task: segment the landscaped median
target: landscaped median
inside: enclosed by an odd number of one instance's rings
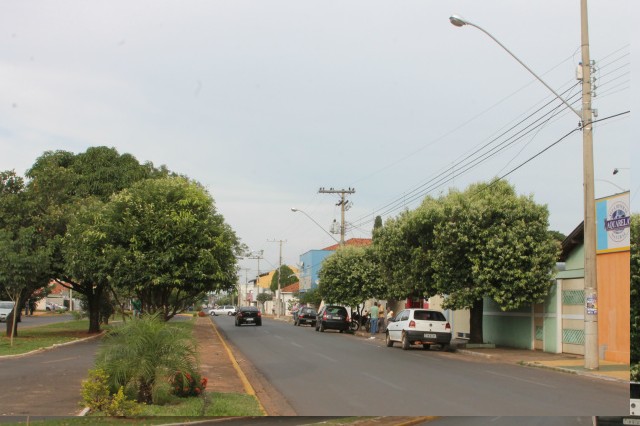
[[[209,379],[200,375],[196,341],[193,337],[194,320],[167,323],[144,318],[109,325],[102,335],[87,335],[88,320],[75,320],[20,330],[11,346],[9,338],[0,337],[0,356],[27,356],[32,352],[99,336],[102,340],[94,369],[87,371],[82,390],[82,395],[78,395],[79,410],[84,406],[92,407],[83,413],[90,416],[125,416],[134,418],[138,421],[151,416],[172,416],[198,418],[213,416],[264,416],[256,396],[240,393],[206,392]],[[182,342],[183,349],[171,346],[177,341]],[[154,352],[160,346],[160,352]]]
[[[71,321],[26,328],[18,328],[18,335],[13,340],[13,345],[8,337],[4,334],[0,337],[0,356],[10,356],[23,355],[35,351],[51,348],[55,346],[98,336],[99,335],[91,335],[87,333],[89,326],[88,320],[71,320]]]

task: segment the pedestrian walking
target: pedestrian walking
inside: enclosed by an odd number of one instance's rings
[[[374,305],[371,307],[370,312],[370,327],[371,337],[368,339],[375,339],[375,335],[377,331],[378,318],[379,312],[378,303],[374,301]]]

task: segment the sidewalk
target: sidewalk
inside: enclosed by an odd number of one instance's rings
[[[584,368],[584,357],[579,355],[550,353],[537,350],[520,349],[503,347],[487,348],[466,348],[466,341],[462,339],[454,339],[451,343],[452,349],[456,354],[483,357],[498,362],[518,364],[531,367],[545,368],[567,373],[582,375],[605,380],[611,380],[625,382],[629,382],[630,372],[630,365],[600,360],[598,370],[589,370]],[[375,341],[381,345],[385,344],[384,334],[377,333]],[[356,335],[365,338],[371,337],[369,332],[359,330]]]

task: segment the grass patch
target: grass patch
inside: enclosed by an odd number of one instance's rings
[[[89,326],[89,322],[86,318],[85,320],[73,320],[52,324],[35,327],[31,327],[22,329],[18,325],[18,334],[13,341],[13,346],[10,345],[10,339],[4,332],[0,338],[0,356],[23,354],[39,349],[92,336],[88,332]],[[104,326],[103,329],[107,329],[111,326]]]
[[[142,411],[141,416],[182,416],[188,417],[211,416],[263,416],[264,414],[261,410],[257,399],[253,396],[244,394],[207,392],[206,394],[207,402],[202,397],[182,398],[176,398],[174,403],[162,406],[150,405],[144,406]],[[203,405],[205,409],[203,414]]]

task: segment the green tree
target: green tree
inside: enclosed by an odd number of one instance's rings
[[[101,220],[100,216],[93,218],[84,210],[91,209],[96,216],[100,210],[100,203],[106,203],[114,193],[123,189],[142,179],[161,176],[168,173],[165,168],[155,169],[151,163],[141,165],[129,154],[120,155],[114,148],[100,147],[93,147],[78,155],[65,151],[48,151],[38,158],[27,173],[28,182],[27,191],[33,201],[34,225],[48,240],[51,250],[52,277],[63,286],[70,288],[86,297],[89,313],[89,332],[98,332],[100,328],[99,308],[101,304],[100,300],[107,287],[106,281],[92,281],[93,273],[87,273],[79,278],[66,268],[75,262],[74,269],[83,269],[76,261],[87,253],[77,256],[69,249],[70,245],[64,241],[69,223],[76,221],[78,227],[84,226],[86,233],[77,228],[75,238],[79,232],[86,237],[94,238],[86,244],[103,244],[97,236],[89,236],[87,228],[92,226],[91,220]],[[79,211],[88,216],[78,219],[73,219]],[[76,260],[65,259],[65,255],[74,255]]]
[[[267,301],[272,301],[273,299],[273,294],[271,293],[260,293],[256,296],[256,300],[261,303],[261,311],[264,312],[264,303]]]
[[[287,286],[295,283],[299,281],[298,277],[294,273],[290,267],[286,265],[281,265],[275,272],[272,278],[270,285],[270,290],[274,293],[278,288],[279,284],[281,289]]]
[[[350,306],[357,306],[373,297],[377,298],[384,293],[384,284],[381,278],[379,267],[375,257],[375,251],[370,247],[351,247],[347,246],[339,249],[325,259],[319,272],[319,281],[318,292],[327,303],[338,303]]]
[[[15,307],[6,322],[6,335],[10,337],[13,345],[13,338],[17,336],[18,318],[27,300],[37,289],[46,286],[50,272],[50,250],[45,237],[36,227],[33,214],[33,204],[25,190],[24,180],[13,171],[0,172],[0,294],[5,294],[15,303]]]
[[[168,177],[142,181],[117,194],[107,206],[107,248],[95,259],[104,258],[108,264],[103,270],[108,274],[112,286],[123,289],[132,288],[143,303],[143,311],[153,313],[160,311],[167,320],[204,297],[207,292],[234,290],[237,279],[235,266],[239,245],[236,235],[217,212],[212,198],[201,186],[182,177]]]
[[[630,292],[630,305],[631,313],[630,317],[631,321],[630,338],[631,345],[630,350],[630,361],[632,366],[633,376],[631,380],[640,381],[640,214],[632,214],[631,221],[631,250],[630,269],[631,273]]]
[[[317,308],[319,307],[322,301],[322,297],[317,287],[308,290],[304,292],[299,292],[296,296],[301,304],[312,305]]]
[[[428,297],[437,294],[433,277],[433,259],[435,246],[434,233],[435,227],[444,220],[443,214],[443,199],[434,199],[428,196],[416,210],[402,212],[398,217],[387,220],[383,227],[377,229],[373,235],[373,245],[381,269],[381,273],[386,284],[386,294],[384,298],[397,300],[412,296]]]
[[[548,232],[548,211],[546,206],[536,205],[531,197],[517,196],[513,187],[504,181],[496,181],[490,184],[483,183],[472,185],[464,192],[451,192],[443,201],[443,220],[435,226],[433,234],[434,248],[432,260],[434,283],[439,293],[449,295],[442,307],[456,309],[470,309],[470,342],[475,343],[483,342],[482,325],[484,297],[491,298],[504,310],[515,309],[525,304],[542,302],[552,283],[553,271],[559,250],[559,245]]]
[[[96,366],[107,374],[110,393],[115,394],[121,386],[128,392],[135,393],[138,402],[149,404],[153,402],[153,395],[157,385],[168,382],[178,373],[194,375],[197,371],[197,349],[195,341],[188,331],[165,322],[157,315],[143,315],[140,319],[127,322],[123,325],[115,328],[107,334],[98,352]]]

